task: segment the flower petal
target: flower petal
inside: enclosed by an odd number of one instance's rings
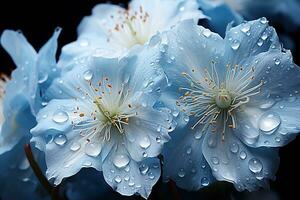
[[[133,160],[129,160],[129,155],[126,151],[122,144],[118,144],[104,162],[103,165],[103,174],[106,181],[110,186],[118,192],[123,195],[128,196],[132,195],[136,193],[140,194],[142,197],[147,198],[150,194],[153,186],[158,180],[160,176],[160,163],[158,158],[148,158],[140,162],[136,162]]]
[[[255,147],[265,146],[274,147],[283,146],[293,139],[300,130],[300,126],[298,118],[291,114],[290,110],[294,109],[292,113],[298,113],[297,105],[299,101],[298,87],[299,89],[300,68],[293,63],[291,52],[282,48],[278,40],[278,36],[273,28],[268,26],[266,21],[262,19],[244,24],[230,30],[227,37],[240,42],[240,47],[236,50],[229,50],[230,47],[227,47],[228,51],[231,51],[233,57],[239,66],[243,66],[244,70],[254,67],[255,71],[250,87],[257,85],[262,81],[264,84],[260,93],[251,97],[246,107],[241,112],[237,111],[237,123],[238,127],[234,131],[246,144]],[[275,119],[278,123],[269,131],[265,131],[263,126],[267,126],[266,122],[273,123]],[[236,34],[239,29],[241,30],[246,27],[251,27],[249,36],[240,32]],[[269,118],[271,121],[266,120],[268,116],[273,116],[273,118]],[[229,46],[229,38],[227,44]]]
[[[196,129],[192,130],[187,128],[185,129],[181,128],[176,130],[172,135],[172,139],[166,145],[163,152],[164,158],[164,171],[163,175],[165,180],[171,179],[175,181],[178,186],[184,189],[191,190],[198,190],[203,187],[207,186],[215,181],[210,168],[202,153],[202,145],[204,137],[202,135],[201,130]],[[186,126],[192,126],[191,122],[190,124]]]
[[[174,114],[174,118],[176,116],[179,126],[187,124],[184,121],[185,117],[180,113],[179,115],[179,109],[176,102],[183,93],[180,88],[191,84],[182,73],[186,73],[192,76],[196,80],[200,80],[206,76],[205,72],[205,68],[210,68],[213,61],[217,63],[223,63],[221,55],[224,49],[224,40],[217,34],[213,33],[209,30],[204,28],[205,27],[195,25],[193,21],[187,20],[174,27],[171,31],[168,32],[166,38],[168,38],[168,45],[162,45],[161,49],[163,56],[160,63],[166,73],[168,80],[168,87],[167,91],[163,92],[160,98],[164,105],[170,108]],[[225,67],[219,66],[215,66],[221,69],[225,69]]]
[[[235,187],[240,191],[245,189],[251,191],[258,189],[260,187],[265,187],[269,185],[267,179],[274,179],[279,163],[279,158],[277,154],[277,149],[265,148],[252,148],[245,145],[237,138],[233,132],[227,129],[223,140],[219,133],[215,133],[207,132],[202,146],[202,150],[205,157],[212,169],[213,173],[217,180],[221,181],[224,180],[234,183]]]
[[[146,108],[140,110],[137,116],[130,120],[130,126],[125,127],[126,138],[124,142],[131,157],[136,161],[140,161],[147,157],[154,157],[159,155],[161,151],[163,144],[171,138],[168,134],[169,129],[175,127],[172,127],[172,118],[169,114],[162,111],[158,111],[150,108]]]
[[[38,125],[31,130],[33,137],[30,141],[35,142],[36,147],[45,152],[47,168],[47,172],[46,174],[49,179],[55,179],[54,183],[57,185],[61,182],[63,178],[71,176],[77,173],[83,167],[92,167],[98,170],[101,170],[102,163],[101,152],[103,145],[101,139],[95,144],[96,140],[89,139],[90,136],[85,134],[81,129],[84,130],[84,128],[76,129],[76,126],[83,126],[85,129],[92,128],[89,121],[90,120],[88,115],[81,117],[76,112],[79,107],[83,113],[93,112],[93,109],[79,100],[68,99],[66,100],[53,100],[44,108],[38,113],[37,117]],[[109,143],[105,145],[109,146]]]

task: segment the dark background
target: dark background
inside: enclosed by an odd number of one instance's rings
[[[94,5],[106,1],[96,0],[62,0],[59,2],[42,0],[38,1],[28,0],[24,1],[20,0],[2,0],[0,4],[0,34],[5,29],[21,30],[27,38],[30,43],[38,50],[50,37],[57,26],[62,27],[63,31],[59,39],[59,48],[72,41],[76,40],[76,28],[83,17],[90,14]],[[276,193],[282,199],[299,199],[299,189],[300,184],[297,183],[300,178],[300,171],[299,152],[300,136],[288,145],[280,149],[280,155],[281,161],[279,169],[277,173],[277,180],[271,183],[271,190]],[[197,192],[189,193],[179,190],[180,196],[188,196],[183,199],[189,199],[196,196],[202,199],[232,199],[232,196],[238,196],[234,199],[244,199],[251,194],[245,193],[237,193],[233,188],[231,184],[218,184]],[[0,72],[10,73],[15,67],[7,53],[0,47]],[[299,40],[300,36],[299,31],[291,34],[296,43],[296,49],[294,52],[294,58],[296,63],[300,64],[300,54],[297,48],[300,49],[300,45]],[[126,0],[119,1],[115,0],[109,2],[126,5]],[[282,30],[278,24],[272,24],[279,30]],[[160,190],[158,185],[153,192]],[[255,200],[260,199],[255,196]],[[249,197],[249,199],[253,199],[254,197]]]

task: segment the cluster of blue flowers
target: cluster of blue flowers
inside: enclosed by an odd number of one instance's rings
[[[90,199],[89,195],[101,194],[106,184],[119,193],[128,196],[136,194],[148,199],[153,187],[161,177],[165,181],[173,180],[178,187],[188,190],[198,190],[217,181],[232,182],[238,191],[252,191],[268,186],[268,179],[274,180],[279,163],[278,148],[287,144],[300,132],[300,101],[299,95],[300,83],[300,68],[295,64],[290,51],[283,48],[274,28],[269,25],[266,17],[256,18],[261,14],[255,5],[263,8],[272,5],[277,12],[266,13],[271,20],[278,12],[296,26],[300,23],[295,13],[286,11],[291,7],[300,6],[300,2],[295,0],[263,3],[246,1],[242,3],[204,0],[132,0],[127,9],[112,4],[99,4],[93,10],[92,15],[84,18],[78,28],[78,40],[63,47],[58,61],[56,60],[57,42],[61,29],[57,29],[47,43],[37,52],[20,32],[5,30],[1,36],[1,45],[9,53],[17,67],[10,76],[1,76],[0,84],[0,199],[50,199],[32,170],[32,160],[27,160],[23,145],[31,143],[34,160],[54,187],[63,184],[65,195],[70,199]],[[208,20],[206,28],[198,24],[199,20]]]

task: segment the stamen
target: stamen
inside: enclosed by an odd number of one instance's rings
[[[230,66],[230,64],[226,65],[227,70],[224,81],[220,82],[218,73],[216,67],[216,62],[212,61],[211,64],[211,74],[206,68],[204,71],[205,77],[203,77],[203,82],[197,81],[196,77],[184,72],[182,74],[190,83],[190,87],[181,87],[179,91],[184,91],[184,95],[180,97],[176,104],[181,107],[184,112],[195,117],[200,117],[197,121],[190,129],[195,129],[200,124],[204,125],[202,131],[204,132],[211,126],[221,122],[221,124],[216,127],[222,127],[222,130],[219,130],[224,141],[225,139],[225,133],[227,128],[237,128],[237,123],[235,113],[236,109],[250,101],[250,97],[259,94],[263,85],[262,81],[258,84],[250,88],[249,87],[251,83],[255,80],[255,68],[253,67],[246,71],[244,67],[236,65]],[[214,132],[218,130],[214,129]]]

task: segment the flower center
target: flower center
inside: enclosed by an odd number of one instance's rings
[[[110,36],[107,41],[109,41],[113,40],[114,41],[128,49],[138,44],[142,45],[146,43],[152,35],[151,32],[150,16],[149,15],[146,11],[144,11],[142,6],[141,5],[139,11],[136,11],[129,9],[123,12],[118,13],[120,14],[119,18],[120,22],[116,24],[114,28],[110,32]]]
[[[223,109],[229,108],[231,106],[232,100],[231,96],[227,90],[225,89],[220,89],[218,92],[218,93],[215,98],[216,105],[220,108]]]
[[[124,132],[124,125],[128,125],[130,115],[123,114],[117,113],[112,113],[110,112],[106,109],[104,107],[99,99],[96,99],[94,102],[97,106],[99,110],[104,116],[107,119],[103,122],[106,124],[110,126],[116,127],[119,132],[119,133],[123,134]]]
[[[190,87],[181,87],[180,90],[186,91],[183,96],[182,95],[176,105],[181,106],[183,112],[198,118],[198,121],[190,128],[194,129],[197,125],[202,124],[203,126],[203,132],[206,131],[209,126],[215,125],[218,127],[223,127],[222,134],[224,139],[225,131],[227,127],[232,128],[236,128],[236,117],[235,110],[241,106],[249,102],[251,96],[259,94],[263,84],[262,80],[259,84],[250,87],[251,83],[255,80],[254,75],[255,69],[249,67],[247,71],[235,64],[232,68],[229,64],[226,67],[227,71],[223,81],[221,83],[214,61],[212,63],[211,73],[206,69],[203,77],[199,81],[194,74],[197,70],[192,68],[192,75],[185,72],[181,73],[190,83]],[[217,131],[216,129],[212,129],[212,131]]]

